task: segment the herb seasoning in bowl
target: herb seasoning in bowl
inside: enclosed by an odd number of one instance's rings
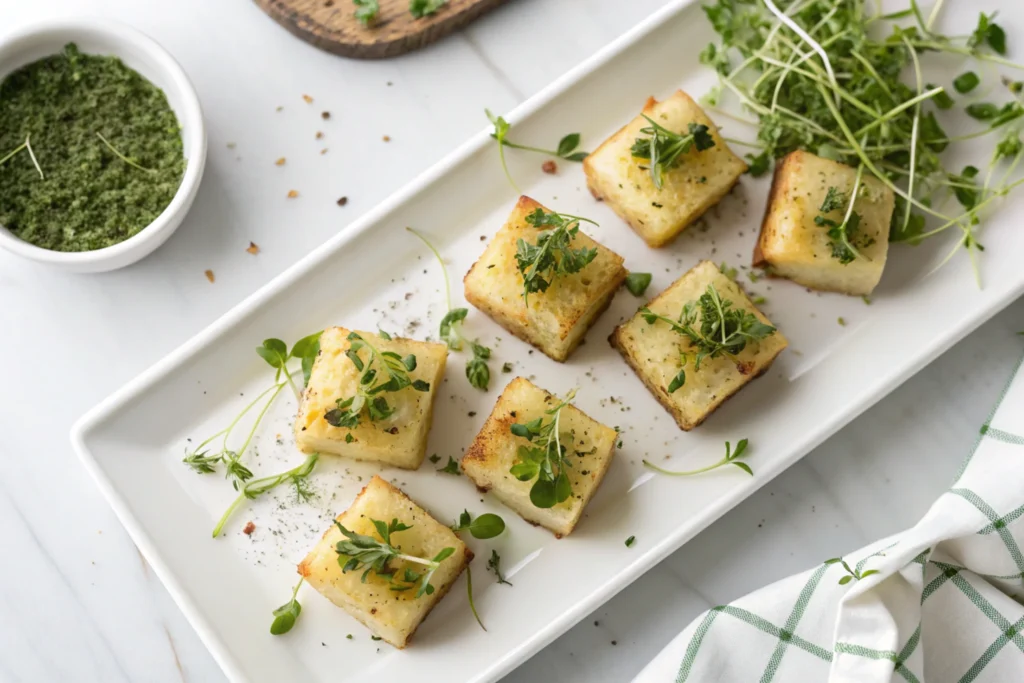
[[[181,222],[195,195],[205,161],[206,141],[198,100],[181,68],[155,42],[121,25],[89,21],[54,23],[24,32],[0,45],[0,246],[27,257],[79,271],[100,271],[121,267],[142,258],[164,242]]]

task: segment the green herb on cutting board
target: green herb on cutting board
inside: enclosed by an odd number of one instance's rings
[[[61,53],[30,63],[7,76],[0,85],[0,223],[18,237],[38,247],[65,253],[102,249],[130,238],[155,220],[171,202],[180,184],[186,166],[179,123],[161,90],[115,57],[83,54],[74,44],[68,44]]]

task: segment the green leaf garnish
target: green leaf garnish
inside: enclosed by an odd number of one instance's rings
[[[564,136],[560,139],[556,149],[552,150],[518,144],[506,139],[510,129],[510,124],[501,116],[496,116],[489,110],[485,108],[485,113],[494,128],[490,136],[498,142],[500,159],[506,176],[513,188],[520,193],[508,170],[504,155],[504,147],[534,152],[564,159],[569,161],[582,162],[589,154],[584,151],[577,151],[582,137],[579,133],[571,133]]]
[[[335,549],[338,555],[338,562],[344,572],[363,569],[362,579],[364,583],[371,572],[388,580],[390,589],[396,592],[401,592],[416,588],[416,598],[432,594],[435,590],[430,581],[442,562],[454,553],[454,548],[446,547],[431,559],[406,554],[401,551],[400,546],[392,543],[392,535],[413,528],[394,519],[389,523],[370,519],[380,539],[350,531],[339,522],[334,522],[346,539],[337,543]],[[401,572],[392,568],[390,564],[396,561],[407,563]],[[418,572],[413,566],[424,568]]]
[[[284,484],[290,484],[294,486],[296,498],[302,501],[307,501],[315,496],[307,480],[314,469],[319,456],[319,453],[311,453],[300,465],[281,473],[246,481],[241,487],[239,495],[225,511],[212,532],[214,539],[218,536],[231,516],[245,500],[252,500]]]
[[[513,585],[505,579],[500,568],[500,556],[497,551],[492,549],[492,553],[486,567],[495,574],[498,580],[498,584]]]
[[[378,0],[352,0],[356,8],[354,15],[364,27],[369,27],[377,20],[380,8]]]
[[[409,10],[414,18],[421,18],[435,13],[441,9],[447,2],[447,0],[410,0],[409,5]]]
[[[291,598],[288,602],[273,611],[274,619],[270,628],[271,635],[281,635],[286,633],[292,629],[301,612],[301,606],[296,598],[298,590],[302,585],[305,579],[301,579],[294,588]]]
[[[496,537],[504,531],[505,523],[501,517],[492,513],[486,513],[475,518],[465,509],[459,519],[451,528],[454,532],[469,531],[474,538],[484,540]]]
[[[461,472],[459,468],[459,462],[455,460],[450,455],[447,463],[444,467],[436,469],[437,471],[458,476],[461,476]]]

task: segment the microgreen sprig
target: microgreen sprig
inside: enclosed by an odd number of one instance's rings
[[[677,319],[653,312],[646,306],[640,309],[639,313],[648,324],[664,322],[688,341],[689,347],[695,350],[694,371],[699,371],[703,359],[725,356],[735,360],[735,356],[744,350],[749,342],[760,341],[775,333],[775,328],[762,322],[751,312],[734,306],[731,300],[723,299],[713,284],[709,284],[698,300],[686,303]],[[673,393],[685,384],[687,359],[686,352],[681,351],[682,367],[667,388],[668,393]]]
[[[817,226],[827,228],[832,257],[838,260],[842,265],[846,265],[859,258],[866,259],[854,245],[855,241],[862,241],[858,232],[862,216],[853,209],[862,178],[863,166],[858,169],[849,201],[844,193],[835,186],[830,186],[819,209],[819,215],[815,216],[814,221]],[[843,210],[843,219],[839,222],[827,217],[830,213]]]
[[[337,543],[335,549],[339,556],[338,561],[344,571],[364,569],[361,579],[365,583],[371,572],[389,581],[391,591],[402,592],[416,588],[416,597],[432,594],[436,588],[429,582],[442,562],[454,553],[455,548],[447,547],[438,552],[432,560],[403,553],[399,546],[392,544],[392,535],[412,528],[396,519],[388,523],[374,519],[370,520],[381,540],[351,531],[339,522],[335,523],[346,539]],[[424,567],[420,572],[407,566],[400,572],[390,566],[394,560]]]
[[[839,585],[845,585],[854,580],[860,580],[872,575],[880,573],[879,570],[873,569],[862,571],[853,568],[842,558],[837,557],[825,561],[824,565],[829,565],[841,563],[847,574],[840,578],[838,582]]]
[[[564,159],[569,161],[582,162],[589,154],[584,151],[577,151],[581,138],[580,133],[570,133],[561,138],[555,150],[550,150],[514,143],[506,138],[510,130],[510,124],[501,116],[496,116],[489,110],[485,108],[485,113],[494,127],[491,137],[498,142],[500,160],[506,176],[513,188],[520,194],[519,190],[511,176],[507,166],[504,154],[505,147],[540,153]]]
[[[274,619],[270,628],[271,635],[282,635],[290,631],[301,613],[301,605],[297,600],[297,594],[305,579],[301,579],[295,586],[290,600],[273,611]]]
[[[462,335],[462,324],[468,314],[468,308],[452,308],[449,278],[445,264],[439,252],[425,236],[411,227],[405,228],[420,239],[434,255],[441,267],[445,285],[447,312],[440,324],[439,334],[450,350],[459,351],[463,349],[464,344],[469,344],[472,354],[466,365],[465,371],[467,379],[473,387],[487,391],[489,385],[490,371],[487,361],[491,355],[491,350],[476,341],[469,341]]]
[[[409,11],[414,18],[420,18],[434,14],[447,4],[447,0],[410,0],[409,5]]]
[[[325,413],[324,419],[332,426],[350,429],[358,427],[364,412],[373,422],[387,419],[395,412],[383,394],[394,393],[411,386],[415,391],[428,392],[431,384],[423,380],[410,378],[409,373],[417,367],[416,356],[411,354],[403,358],[397,352],[379,350],[359,333],[352,331],[347,338],[351,343],[345,354],[360,373],[357,395],[337,400],[335,408]],[[365,362],[358,353],[365,348],[369,353]],[[392,337],[381,330],[380,336],[388,340]]]
[[[300,339],[288,353],[284,341],[276,339],[265,340],[262,346],[256,349],[257,354],[276,369],[275,384],[267,388],[241,410],[225,428],[207,438],[186,454],[182,461],[198,474],[216,473],[218,466],[223,465],[226,477],[230,479],[236,490],[252,477],[252,473],[241,461],[252,442],[258,428],[273,402],[285,386],[291,386],[298,399],[300,392],[293,379],[293,375],[299,371],[287,368],[288,362],[294,358],[300,361],[304,380],[303,386],[307,385],[312,365],[319,352],[320,331]],[[234,449],[229,448],[230,438],[245,416],[259,407],[246,437],[240,448]],[[213,451],[211,444],[220,439],[220,450]],[[280,381],[283,374],[285,381]]]
[[[568,499],[572,493],[571,484],[567,472],[571,464],[567,458],[568,450],[562,443],[560,420],[563,409],[572,402],[576,394],[575,388],[558,404],[545,412],[547,419],[543,416],[526,423],[513,423],[509,429],[513,435],[528,441],[530,445],[518,445],[516,460],[509,472],[520,481],[534,481],[530,494],[531,501],[537,508],[549,508]]]
[[[648,160],[648,166],[654,186],[660,190],[663,186],[665,172],[680,165],[684,155],[694,146],[698,152],[715,147],[715,142],[706,125],[691,122],[688,126],[688,132],[684,134],[676,133],[662,126],[644,114],[643,117],[651,124],[640,130],[641,135],[633,142],[631,152],[634,158]]]
[[[2,158],[0,158],[0,165],[3,165],[7,161],[15,156],[23,150],[27,150],[35,168],[40,176],[41,180],[45,180],[45,177],[36,157],[31,147],[29,133],[24,142]]]
[[[598,253],[597,249],[584,247],[578,249],[572,248],[572,241],[578,235],[581,220],[596,225],[594,221],[578,216],[548,212],[539,207],[526,217],[526,222],[537,228],[546,228],[538,234],[536,243],[532,244],[522,238],[517,239],[516,262],[524,282],[523,297],[528,301],[529,294],[536,292],[544,293],[556,277],[579,272],[593,261]]]
[[[674,476],[689,476],[704,473],[728,465],[734,466],[753,476],[753,471],[747,463],[738,460],[747,453],[748,439],[741,439],[736,445],[735,451],[731,449],[730,441],[725,442],[725,456],[720,460],[708,466],[693,470],[685,471],[671,471],[662,468],[645,459],[642,463],[649,468],[662,474]]]
[[[284,484],[290,484],[294,486],[296,498],[304,502],[309,500],[316,495],[310,487],[307,479],[315,468],[319,455],[318,453],[312,453],[299,465],[284,472],[247,481],[241,486],[240,494],[225,511],[212,532],[214,538],[219,536],[230,517],[245,500],[253,500],[266,493]]]

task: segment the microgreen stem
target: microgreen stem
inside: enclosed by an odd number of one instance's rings
[[[274,400],[285,385],[285,383],[279,383],[270,388],[274,391],[265,403],[257,415],[245,441],[240,449],[234,455],[230,460],[236,462],[240,460],[250,444],[258,427],[269,408],[273,404]],[[242,416],[246,413],[244,412],[233,421],[224,437],[224,442],[223,446],[225,451],[227,450],[227,440],[231,430]],[[261,396],[266,395],[266,391]]]
[[[468,603],[476,620],[482,629],[486,632],[487,630],[482,622],[475,606],[472,588],[471,567],[467,563],[466,568]]]
[[[34,165],[42,180],[45,180],[45,177],[38,161],[31,146],[30,141],[30,134],[26,136],[25,147],[27,150]]]
[[[672,471],[664,469],[652,463],[646,459],[642,461],[644,465],[653,470],[663,474],[674,476],[687,476],[699,474],[718,468],[728,463],[727,459],[724,458],[706,467],[688,471]]]
[[[290,481],[295,482],[298,490],[299,482],[311,473],[319,457],[319,453],[311,453],[301,464],[285,472],[248,481],[243,486],[237,498],[232,502],[219,520],[212,533],[213,538],[218,537],[231,516],[246,499],[253,499],[283,483]]]
[[[822,46],[803,30],[796,22],[783,12],[774,4],[773,0],[764,0],[766,6],[777,18],[808,44],[819,56],[822,60],[837,95],[840,90],[837,80],[830,61],[827,54]]]
[[[21,151],[26,148],[27,142],[24,142],[2,158],[0,158],[0,165],[1,165],[16,155]]]
[[[445,267],[443,259],[438,251],[426,237],[413,228],[407,226],[406,230],[418,237],[429,249],[434,255],[442,267],[442,271],[444,280],[447,309],[449,312],[451,309],[451,299],[449,279],[447,271]]]
[[[96,131],[96,136],[120,159],[125,163],[139,170],[149,173],[153,173],[157,170],[147,168],[140,165],[124,155],[115,148],[100,132]]]
[[[939,42],[923,41],[912,41],[911,44],[916,48],[922,48],[944,52],[965,55],[980,60],[1019,70],[1024,70],[1024,64],[1017,63],[1001,57],[980,52],[966,48]]]

